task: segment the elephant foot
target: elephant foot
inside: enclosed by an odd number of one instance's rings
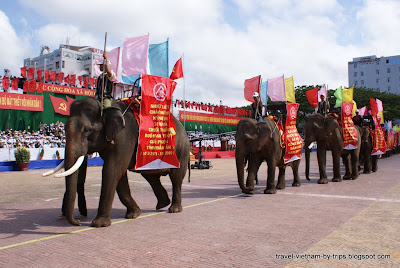
[[[272,188],[270,189],[266,189],[264,190],[264,194],[276,194],[277,192],[276,188]]]
[[[172,204],[169,208],[169,210],[168,208],[169,213],[177,213],[182,211],[182,209],[183,209],[181,204]]]
[[[378,170],[376,169],[372,169],[372,172],[376,172]]]
[[[342,178],[340,177],[338,178],[332,178],[332,182],[341,182],[342,180]]]
[[[292,187],[298,187],[302,184],[299,182],[293,182],[292,185]]]
[[[352,176],[351,178],[352,180],[356,180],[358,178],[358,174],[357,176]]]
[[[159,201],[161,200],[159,200],[156,206],[156,210],[158,210],[168,206],[170,203],[170,199],[168,198],[164,200]]]
[[[107,227],[111,225],[111,220],[109,218],[101,217],[97,217],[92,221],[91,226],[94,227]]]
[[[278,184],[276,185],[276,189],[283,190],[281,189],[285,189],[285,185],[283,182],[282,184]]]
[[[328,179],[326,178],[321,178],[316,182],[319,184],[327,184],[328,183]]]
[[[127,211],[126,215],[125,216],[126,219],[134,219],[140,216],[142,212],[140,208],[138,208],[132,211]]]
[[[369,171],[365,170],[364,169],[363,174],[370,174],[372,172],[368,170]]]
[[[351,180],[352,179],[351,175],[345,175],[343,178],[343,180]]]

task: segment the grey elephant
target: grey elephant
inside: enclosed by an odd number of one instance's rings
[[[300,186],[300,180],[298,171],[300,160],[296,160],[285,165],[283,160],[284,150],[280,145],[280,137],[279,130],[275,122],[268,118],[264,118],[263,122],[258,122],[254,119],[248,118],[240,120],[237,126],[236,139],[236,150],[235,154],[238,182],[243,193],[250,194],[254,194],[254,181],[258,172],[261,163],[265,160],[268,166],[267,185],[264,194],[275,194],[278,189],[285,189],[285,168],[290,165],[293,171],[294,179],[292,186]],[[246,158],[248,162],[248,175],[246,185],[244,185],[244,171]],[[279,169],[278,183],[275,187],[275,172],[277,166]]]
[[[361,144],[359,162],[360,162],[360,166],[359,170],[361,170],[361,164],[363,167],[363,172],[364,174],[368,174],[372,172],[376,172],[378,168],[378,156],[376,155],[371,155],[373,148],[373,140],[372,135],[374,135],[370,132],[368,127],[363,126],[359,128],[361,135]]]
[[[359,175],[358,165],[361,143],[361,137],[359,128],[356,127],[358,138],[357,144],[357,149],[351,150],[343,150],[344,144],[342,128],[340,126],[336,118],[329,115],[325,117],[320,114],[311,114],[308,118],[304,128],[305,132],[305,140],[304,144],[306,163],[306,177],[309,181],[310,153],[311,151],[310,146],[315,140],[317,143],[317,157],[319,168],[320,179],[318,181],[319,184],[324,184],[328,183],[326,171],[326,151],[329,150],[332,152],[333,166],[333,175],[332,182],[339,182],[343,180],[340,174],[340,158],[342,157],[346,172],[343,179],[357,179]]]
[[[65,126],[66,143],[65,158],[65,172],[55,175],[59,177],[65,177],[66,185],[65,215],[68,221],[75,226],[81,223],[73,218],[73,213],[77,187],[78,169],[84,169],[88,168],[81,165],[85,156],[98,151],[104,162],[102,173],[102,183],[98,210],[96,218],[90,224],[95,227],[105,227],[111,225],[110,218],[115,191],[117,191],[120,200],[127,208],[125,217],[131,219],[137,217],[141,214],[141,210],[132,197],[126,172],[135,168],[139,126],[130,108],[122,118],[120,110],[125,111],[126,105],[121,102],[113,102],[111,107],[104,109],[101,116],[101,105],[99,101],[93,98],[88,98],[71,103],[70,116]],[[139,172],[150,184],[158,201],[156,209],[160,209],[167,206],[171,203],[167,192],[160,182],[160,176],[169,175],[173,186],[172,203],[168,210],[173,213],[182,211],[181,196],[181,188],[189,163],[189,154],[190,150],[189,143],[185,130],[179,121],[174,117],[176,129],[176,140],[175,152],[180,164],[180,168],[173,168],[143,171]],[[56,170],[48,172],[46,175],[53,173],[62,166],[60,165]]]

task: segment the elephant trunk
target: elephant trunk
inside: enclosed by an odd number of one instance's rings
[[[236,150],[235,155],[236,161],[237,173],[238,183],[243,193],[249,194],[251,191],[249,188],[245,187],[244,180],[244,175],[245,161],[244,152],[241,152],[241,150]]]
[[[310,150],[309,145],[304,147],[305,151],[305,155],[306,161],[305,171],[306,179],[310,181],[309,175],[310,165],[310,152],[312,151]]]

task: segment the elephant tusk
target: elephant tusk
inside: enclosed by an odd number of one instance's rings
[[[59,178],[60,177],[64,177],[68,176],[72,174],[79,169],[79,168],[82,164],[84,160],[85,156],[84,157],[83,155],[79,157],[74,165],[68,170],[61,173],[55,175],[55,177]]]
[[[308,145],[308,149],[310,149],[311,150],[314,144],[314,142],[311,142],[309,146]]]
[[[64,167],[64,160],[54,169],[49,171],[42,174],[43,177],[51,175],[58,171],[62,168]]]

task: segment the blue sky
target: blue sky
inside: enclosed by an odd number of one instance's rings
[[[127,0],[99,1],[90,0],[86,1],[71,0],[67,2],[56,0],[18,0],[4,2],[0,9],[0,71],[7,67],[17,76],[24,58],[38,56],[41,45],[47,45],[54,50],[69,37],[71,45],[88,45],[102,49],[104,40],[104,32],[108,31],[108,48],[121,46],[125,38],[150,33],[150,43],[164,42],[168,37],[170,41],[170,69],[182,54],[184,54],[185,83],[180,80],[173,97],[183,99],[183,84],[185,84],[185,95],[188,100],[208,102],[218,105],[220,100],[226,105],[233,106],[248,105],[243,96],[243,84],[245,79],[261,74],[263,81],[283,74],[287,77],[293,76],[295,85],[305,85],[328,84],[331,89],[341,85],[348,86],[347,71],[347,62],[356,57],[376,54],[380,56],[399,55],[400,1],[394,0],[268,0],[261,1],[219,0],[175,0],[131,1]]]

